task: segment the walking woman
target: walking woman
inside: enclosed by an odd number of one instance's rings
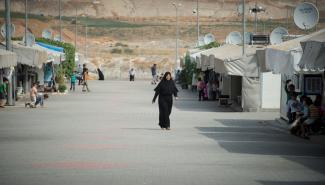
[[[155,103],[156,99],[159,95],[158,103],[159,107],[159,126],[160,126],[162,130],[170,130],[170,121],[169,117],[171,113],[172,109],[173,99],[173,94],[177,100],[178,99],[177,95],[178,89],[177,89],[175,84],[171,77],[171,73],[170,72],[166,72],[163,77],[161,81],[154,90],[155,90],[155,94],[152,103]]]

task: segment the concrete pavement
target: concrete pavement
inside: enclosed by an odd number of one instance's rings
[[[233,113],[230,109],[217,107],[215,102],[197,102],[191,93],[181,91],[179,101],[175,101],[171,118],[172,131],[161,131],[158,126],[158,106],[151,104],[153,93],[153,87],[148,82],[138,81],[134,83],[119,81],[90,82],[91,93],[74,92],[64,96],[50,96],[45,108],[31,109],[26,109],[22,107],[10,107],[0,111],[0,185],[100,185],[104,184],[119,185],[321,185],[325,184],[325,147],[290,135],[269,126],[268,122],[273,121],[278,115],[274,113]]]

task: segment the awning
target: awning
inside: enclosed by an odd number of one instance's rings
[[[242,76],[253,77],[258,77],[258,69],[257,58],[255,54],[257,48],[254,46],[246,46],[246,56],[242,57],[242,46],[228,44],[222,46],[217,48],[213,48],[201,54],[202,57],[207,55],[210,56],[205,59],[209,61],[208,63],[209,69],[213,63],[213,68],[215,72],[222,73],[230,75]]]
[[[7,68],[12,66],[16,66],[17,64],[17,55],[14,53],[6,50],[0,49],[0,69],[3,68]]]
[[[268,46],[265,50],[265,61],[259,61],[261,62],[265,62],[265,66],[267,71],[273,71],[274,73],[292,75],[298,71],[300,71],[300,68],[298,66],[302,56],[302,48],[300,43],[313,37],[317,36],[325,31],[323,30],[316,32],[309,35],[304,36],[288,41],[281,43],[277,45]]]
[[[310,70],[324,70],[325,68],[325,29],[324,29],[317,32],[311,37],[305,40],[302,40],[300,44],[301,44],[303,52],[301,59],[298,65],[300,68]]]
[[[38,42],[33,46],[33,47],[47,52],[48,56],[47,62],[54,62],[54,64],[60,64],[60,62],[65,60],[65,53],[63,53],[64,49],[63,48],[50,45]]]
[[[62,53],[64,52],[64,48],[51,45],[40,42],[36,42],[37,45],[41,46],[50,50]]]
[[[41,67],[43,63],[47,61],[48,56],[46,52],[42,50],[36,48],[25,46],[22,45],[17,42],[13,42],[15,43],[12,43],[12,51],[17,54],[17,62],[23,64],[35,67]],[[5,48],[5,46],[1,44],[1,48]]]

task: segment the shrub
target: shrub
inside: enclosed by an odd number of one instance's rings
[[[129,54],[133,54],[134,51],[132,49],[126,48],[125,50],[124,48],[124,53]]]
[[[64,92],[67,90],[67,86],[64,84],[59,84],[59,87],[58,88],[59,92],[63,93]]]
[[[122,50],[117,48],[115,48],[111,50],[111,53],[114,54],[121,54],[122,52]]]

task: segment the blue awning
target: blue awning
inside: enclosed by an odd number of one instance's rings
[[[63,53],[64,52],[64,48],[51,45],[40,42],[36,42],[37,45],[44,47],[48,49],[53,50],[58,52],[62,52]]]

